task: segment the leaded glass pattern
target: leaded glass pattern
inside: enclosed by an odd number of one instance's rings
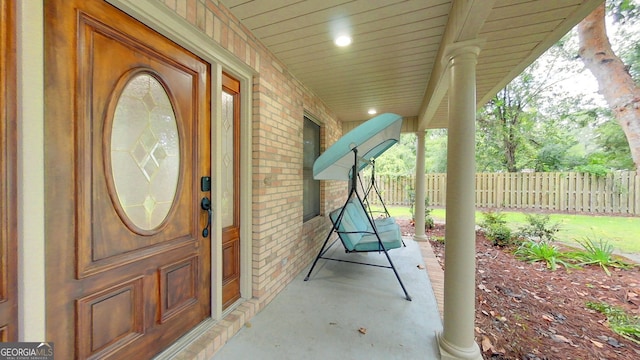
[[[179,136],[174,110],[166,91],[160,82],[148,73],[137,75],[131,79],[124,88],[116,105],[111,132],[111,162],[113,181],[120,205],[131,222],[142,230],[152,230],[162,223],[168,215],[175,198],[179,178],[180,162]]]
[[[225,227],[234,225],[234,185],[236,181],[234,177],[234,96],[226,92],[222,92],[222,174],[222,202],[221,206],[222,226]]]

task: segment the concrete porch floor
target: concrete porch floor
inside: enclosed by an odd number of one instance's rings
[[[307,283],[303,280],[310,267],[305,268],[267,307],[257,314],[210,359],[216,360],[263,359],[440,359],[436,336],[442,329],[442,325],[437,298],[442,301],[442,275],[428,242],[416,242],[409,238],[405,238],[406,247],[392,250],[389,253],[412,300],[407,301],[398,282],[391,269],[345,263],[321,259]],[[388,264],[384,255],[376,253],[360,254],[345,254],[341,243],[335,243],[327,256],[384,265]]]

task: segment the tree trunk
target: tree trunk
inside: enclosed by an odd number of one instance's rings
[[[630,147],[632,157],[636,167],[636,172],[640,175],[640,89],[634,82],[625,65],[614,53],[606,33],[605,22],[605,4],[603,3],[582,21],[578,26],[579,46],[579,54],[585,65],[596,78],[599,86],[599,91],[604,97],[626,136]]]

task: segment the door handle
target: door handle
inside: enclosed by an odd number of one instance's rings
[[[209,230],[211,225],[212,217],[212,213],[211,202],[209,198],[205,196],[205,197],[202,198],[201,203],[201,208],[206,211],[207,211],[207,223],[205,227],[202,231],[202,236],[206,239],[209,235]]]

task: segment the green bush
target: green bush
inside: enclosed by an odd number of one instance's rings
[[[487,239],[495,246],[508,246],[513,244],[513,235],[511,229],[506,224],[506,215],[497,210],[489,210],[481,213],[483,219],[479,224],[482,228]]]
[[[501,213],[499,210],[487,210],[489,211],[484,211],[480,214],[483,217],[483,221],[479,224],[481,227],[486,229],[494,225],[506,225],[507,221],[506,220],[506,214]]]
[[[429,209],[429,200],[426,196],[425,199],[425,228],[428,229],[433,229],[435,225],[434,219],[432,217],[430,213],[431,213],[432,209]],[[411,190],[410,189],[409,194],[409,195],[411,202],[410,212],[412,220],[416,221],[415,220],[415,194],[416,193]]]
[[[496,223],[488,226],[485,230],[485,235],[488,240],[495,246],[502,246],[500,247],[508,246],[512,244],[512,234],[511,229],[507,226],[503,224]]]
[[[532,241],[541,242],[548,242],[555,241],[557,232],[560,231],[560,224],[556,223],[550,223],[550,215],[526,214],[527,224],[519,228],[518,235],[519,236]]]
[[[603,239],[599,239],[597,243],[589,237],[584,238],[576,241],[584,249],[570,253],[570,256],[577,261],[579,266],[586,265],[600,265],[607,275],[611,275],[607,267],[628,268],[634,266],[614,257],[613,253],[614,247]]]
[[[514,254],[518,259],[532,263],[541,261],[546,263],[548,269],[555,271],[558,264],[562,265],[567,268],[575,267],[568,262],[567,263],[568,258],[554,245],[548,242],[544,242],[526,241],[520,245]]]
[[[425,209],[425,225],[426,229],[433,229],[435,225],[434,219],[432,218],[430,214],[429,214],[431,210]]]

